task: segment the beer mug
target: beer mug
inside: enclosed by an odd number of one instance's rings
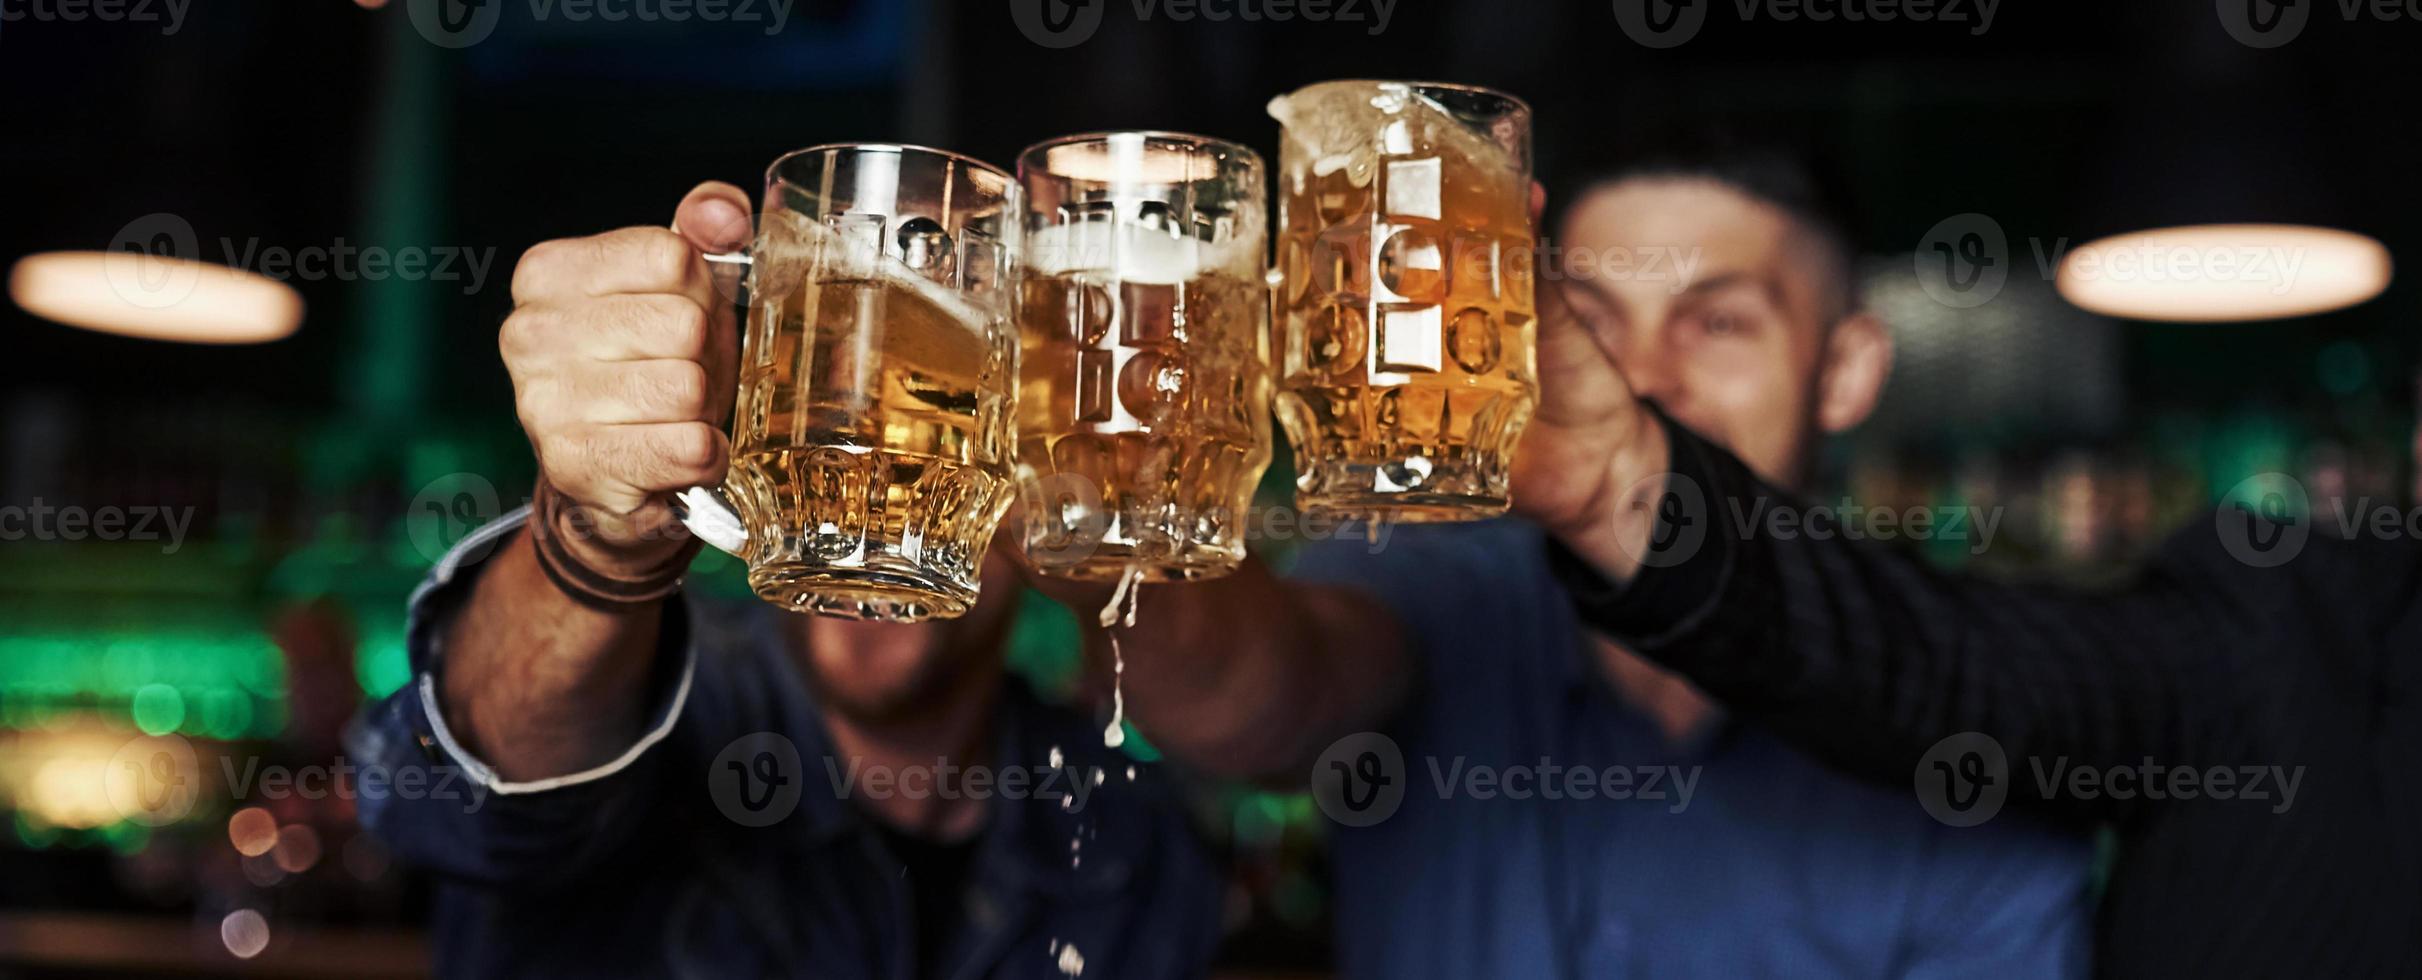
[[[1511,455],[1537,401],[1529,156],[1530,108],[1511,95],[1475,87],[1420,82],[1334,81],[1312,85],[1271,101],[1269,111],[1281,124],[1279,270],[1274,306],[1283,354],[1277,411],[1295,449],[1299,506],[1343,516],[1406,521],[1467,521],[1506,511]]]
[[[1012,440],[1017,348],[1009,319],[1021,228],[1020,194],[1012,176],[980,161],[944,151],[900,145],[839,144],[793,151],[769,167],[756,240],[746,256],[709,256],[711,262],[749,263],[749,309],[741,347],[729,473],[723,488],[693,488],[676,496],[675,510],[702,539],[745,560],[757,595],[791,611],[903,622],[960,615],[976,601],[981,558],[1013,495]]]
[[[1026,259],[1019,296],[1021,363],[1018,464],[1027,554],[1046,574],[1099,582],[1132,573],[1148,581],[1191,580],[1227,574],[1244,559],[1248,507],[1271,455],[1263,164],[1255,152],[1233,143],[1174,133],[1120,132],[1063,137],[1026,149],[1017,166],[1027,200]]]

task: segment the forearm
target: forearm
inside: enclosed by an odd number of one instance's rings
[[[1533,465],[1554,472],[1583,472],[1601,479],[1571,482],[1596,487],[1572,519],[1543,522],[1543,526],[1570,550],[1615,583],[1627,583],[1641,570],[1643,557],[1650,553],[1668,491],[1678,489],[1669,485],[1673,447],[1663,423],[1647,410],[1628,413],[1620,424],[1629,433],[1604,454],[1566,461],[1550,461]],[[1536,451],[1547,453],[1572,451],[1560,444],[1550,443]]]
[[[1758,517],[1798,503],[1758,482],[1738,461],[1689,434],[1675,430],[1676,501],[1659,508],[1669,523],[1655,538],[1666,543],[1624,584],[1592,596],[1586,582],[1573,588],[1589,619],[1616,639],[1686,675],[1721,700],[1835,763],[1877,779],[1905,782],[1927,749],[1957,732],[1983,732],[2002,746],[2014,770],[2024,771],[2024,759],[2065,757],[2089,765],[2189,757],[2203,734],[2189,717],[2195,691],[2228,646],[2231,615],[2214,596],[2158,579],[2120,595],[2096,596],[2017,587],[1936,572],[1912,555],[1871,542],[1815,533],[1811,525],[1784,535]],[[2025,797],[2033,784],[2013,779],[2013,795]],[[1600,567],[1608,580],[1623,569]]]
[[[609,613],[576,603],[545,577],[526,527],[498,543],[462,608],[444,630],[440,696],[447,724],[470,753],[486,761],[504,780],[525,781],[577,772],[609,761],[640,737],[663,617],[662,603]]]
[[[1279,779],[1297,776],[1326,745],[1343,735],[1377,725],[1402,702],[1408,683],[1404,639],[1394,621],[1376,602],[1346,589],[1282,580],[1256,558],[1226,576],[1208,581],[1142,588],[1136,627],[1115,626],[1126,667],[1122,680],[1128,713],[1159,749],[1199,769],[1236,778]],[[1111,663],[1108,632],[1088,621],[1085,625],[1089,658],[1106,672]],[[1078,608],[1087,620],[1098,604]]]

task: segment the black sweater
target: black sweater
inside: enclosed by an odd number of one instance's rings
[[[1586,619],[1631,648],[1686,674],[1713,696],[1845,771],[1914,790],[1912,805],[1947,794],[1972,806],[1953,821],[1989,814],[1978,776],[1997,784],[2007,801],[2084,827],[2108,821],[2121,832],[2121,850],[2099,918],[2095,963],[2104,976],[2422,976],[2422,545],[2408,537],[2329,540],[2311,526],[2267,524],[2232,507],[2178,535],[2132,587],[2098,594],[2001,584],[1936,571],[1912,555],[1871,542],[1741,527],[1741,516],[1796,503],[1758,481],[1737,459],[1670,423],[1674,462],[1659,540],[1669,546],[1625,588],[1615,589],[1559,548],[1557,563]],[[2191,778],[2193,798],[2173,791]]]

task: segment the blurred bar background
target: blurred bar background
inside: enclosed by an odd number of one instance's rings
[[[1266,99],[1321,77],[1420,77],[1492,84],[1534,102],[1542,177],[1563,187],[1628,146],[1706,122],[1818,143],[1854,178],[1873,305],[1898,336],[1900,357],[1879,417],[1831,450],[1817,497],[1893,507],[1986,507],[2005,515],[1990,549],[1950,537],[1922,544],[1937,561],[2014,575],[2107,579],[2252,474],[2284,471],[2323,494],[2410,503],[2416,491],[2414,284],[2343,312],[2263,323],[2199,325],[2110,320],[2058,297],[2042,254],[2119,228],[2150,195],[2177,195],[2218,219],[2268,207],[2225,178],[2239,164],[2330,202],[2330,218],[2404,253],[2422,230],[2422,190],[2400,152],[2422,126],[2404,64],[2422,24],[2362,24],[2317,15],[2290,45],[2262,51],[2233,40],[2205,2],[2005,6],[1987,31],[1940,23],[1740,21],[1725,3],[1691,42],[1657,51],[1624,36],[1604,3],[1407,2],[1355,22],[1142,19],[1115,3],[1082,43],[1052,48],[1021,34],[1010,2],[799,2],[783,24],[576,19],[498,0],[493,35],[457,48],[417,28],[405,1],[373,12],[336,0],[194,5],[180,23],[19,19],[0,25],[0,162],[14,196],[0,257],[104,247],[171,215],[202,260],[263,268],[273,250],[414,249],[455,255],[451,278],[303,270],[285,277],[308,311],[293,337],[260,346],[187,346],[74,330],[0,307],[0,504],[190,514],[182,539],[0,541],[0,974],[218,972],[357,975],[422,970],[420,886],[353,829],[349,803],[231,787],[219,759],[330,766],[352,707],[401,685],[404,597],[449,543],[524,498],[533,473],[494,344],[519,252],[539,240],[665,220],[684,191],[709,178],[755,187],[759,168],[786,149],[832,140],[897,140],[949,147],[1006,164],[1024,144],[1065,132],[1134,127],[1195,131],[1277,151]],[[1328,962],[1318,814],[1304,796],[1230,790],[1202,798],[1203,827],[1237,856],[1223,963],[1234,970],[1320,970]],[[2006,237],[2007,282],[1991,301],[1961,309],[1928,296],[1915,262],[1935,228],[1958,214],[1989,215]],[[137,736],[190,744],[200,787],[183,818],[160,826],[118,817],[98,776]],[[1012,657],[1050,692],[1079,697],[1074,620],[1030,596]],[[741,594],[737,565],[708,552],[699,582]]]

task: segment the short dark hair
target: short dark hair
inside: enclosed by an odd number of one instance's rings
[[[1858,242],[1846,183],[1826,155],[1792,144],[1742,139],[1719,129],[1659,141],[1650,149],[1575,170],[1559,198],[1569,206],[1593,189],[1635,179],[1694,179],[1715,182],[1784,212],[1816,242],[1834,267],[1828,273],[1840,301],[1836,316],[1856,309],[1859,303]],[[1561,209],[1550,232],[1561,236]]]

